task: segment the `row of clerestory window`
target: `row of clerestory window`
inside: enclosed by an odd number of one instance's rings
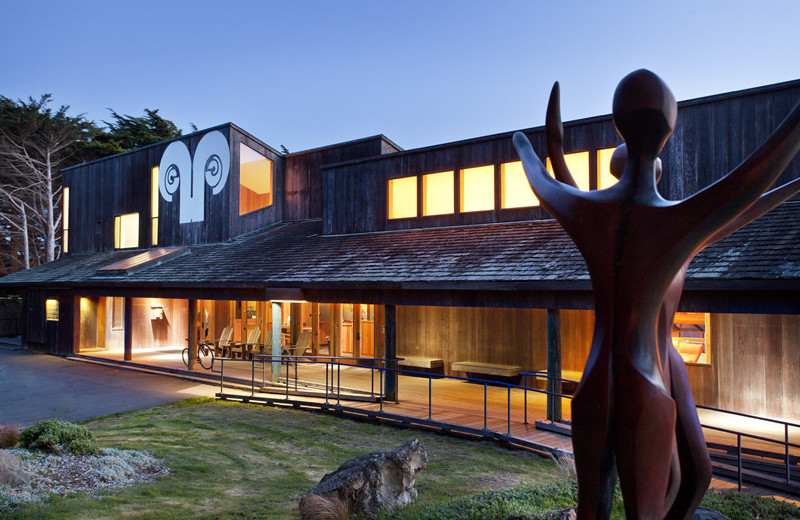
[[[457,176],[454,170],[390,179],[387,183],[387,215],[389,219],[399,219],[452,214],[456,213],[456,200],[459,213],[497,210],[495,191],[499,190],[499,209],[535,207],[540,205],[528,182],[520,161],[499,164],[498,182],[495,181],[495,164],[460,169]],[[565,155],[566,162],[580,189],[589,192],[591,171],[588,150]],[[597,150],[596,186],[600,189],[608,188],[617,182],[608,169],[614,148]],[[552,174],[552,168],[548,157],[547,168]]]

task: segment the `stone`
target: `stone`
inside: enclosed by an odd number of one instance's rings
[[[319,501],[311,496],[327,498],[347,504],[350,515],[363,514],[368,518],[373,518],[382,510],[390,511],[407,505],[413,502],[417,495],[417,491],[414,487],[416,476],[427,466],[427,454],[418,439],[414,439],[393,450],[377,451],[361,455],[342,464],[336,471],[326,474],[319,483],[315,485],[300,500],[301,517],[305,519],[314,518],[312,510]]]
[[[713,509],[706,507],[698,507],[692,517],[692,520],[729,520],[727,516]]]
[[[6,451],[0,449],[0,485],[18,486],[26,484],[31,480],[31,476],[23,470],[20,457]]]

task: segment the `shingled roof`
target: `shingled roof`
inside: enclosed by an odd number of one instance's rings
[[[188,252],[129,274],[116,277],[98,275],[98,269],[140,254],[142,249],[85,255],[69,255],[54,262],[0,278],[0,287],[13,288],[36,286],[103,287],[276,287],[297,288],[346,286],[365,290],[388,289],[431,289],[491,283],[496,290],[523,290],[535,288],[589,290],[591,286],[584,262],[570,239],[558,224],[551,220],[331,236],[320,235],[322,227],[319,219],[279,223],[222,243],[187,247]],[[788,202],[702,252],[691,265],[687,287],[711,281],[724,284],[734,281],[781,282],[782,287],[796,290],[800,285],[800,202]]]

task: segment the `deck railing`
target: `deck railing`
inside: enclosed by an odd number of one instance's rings
[[[427,378],[427,418],[415,417],[433,425],[445,426],[450,429],[475,433],[474,429],[436,419],[434,415],[434,380],[458,380],[483,385],[483,431],[487,436],[496,438],[500,435],[512,437],[512,392],[521,393],[523,402],[522,424],[528,424],[528,393],[541,394],[560,399],[572,399],[571,395],[533,388],[528,385],[529,377],[554,379],[542,371],[522,372],[523,384],[519,385],[507,382],[423,372],[396,368],[396,362],[403,359],[394,360],[388,368],[385,359],[319,356],[275,356],[265,355],[255,355],[253,359],[219,359],[219,370],[213,370],[220,374],[220,394],[233,396],[225,393],[225,364],[250,363],[250,397],[255,397],[257,383],[260,392],[264,392],[271,384],[267,379],[267,365],[281,364],[282,370],[279,378],[285,401],[290,401],[290,393],[299,391],[298,367],[302,365],[323,365],[325,369],[324,393],[317,396],[328,405],[334,400],[337,407],[347,408],[340,402],[367,396],[375,400],[379,407],[379,415],[385,413],[384,406],[387,375],[393,375],[396,383],[400,375]],[[800,428],[800,424],[698,405],[698,408],[732,417],[746,418],[782,426],[784,435],[781,440],[709,424],[701,424],[702,428],[736,436],[736,477],[741,491],[744,470],[744,462],[748,453],[757,456],[770,456],[773,452],[761,452],[741,447],[743,438],[777,445],[783,453],[777,455],[784,460],[786,486],[792,486],[791,468],[800,462],[800,457],[791,454],[790,449],[799,449],[800,445],[790,441],[790,428]],[[505,431],[489,428],[490,408],[489,391],[490,387],[498,389],[506,394]],[[342,387],[342,367],[370,370],[370,390]],[[319,384],[306,381],[301,384],[309,389],[318,388]],[[256,375],[256,366],[260,366],[260,383]],[[558,378],[563,382],[578,384],[573,380]],[[271,393],[275,393],[276,387],[273,383]]]

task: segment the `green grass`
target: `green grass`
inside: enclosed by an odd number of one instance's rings
[[[326,473],[335,470],[343,461],[365,452],[395,447],[417,436],[430,457],[428,465],[417,478],[418,500],[409,508],[391,517],[397,520],[424,519],[506,519],[510,514],[536,516],[549,510],[569,507],[575,504],[575,486],[564,480],[553,462],[520,450],[507,450],[493,443],[462,440],[425,432],[361,423],[322,414],[200,399],[190,400],[83,422],[92,431],[101,447],[145,450],[165,460],[172,473],[155,481],[101,494],[102,499],[82,494],[53,499],[46,504],[26,505],[6,517],[10,519],[181,519],[298,518],[298,499]],[[705,500],[734,520],[738,518],[800,518],[798,508],[730,493],[710,493]],[[614,518],[623,518],[621,503],[616,504]]]
[[[145,450],[165,460],[172,473],[153,482],[102,494],[103,500],[84,495],[53,499],[47,504],[23,506],[8,518],[79,518],[83,519],[130,518],[178,519],[191,518],[297,518],[298,499],[327,473],[334,470],[344,461],[365,452],[396,447],[411,438],[418,437],[429,456],[429,463],[417,481],[420,504],[431,503],[446,497],[517,484],[524,478],[537,482],[554,481],[557,473],[551,462],[522,451],[508,450],[487,442],[473,442],[423,432],[356,422],[321,414],[199,399],[194,399],[148,409],[105,417],[83,423],[92,431],[101,447]]]

